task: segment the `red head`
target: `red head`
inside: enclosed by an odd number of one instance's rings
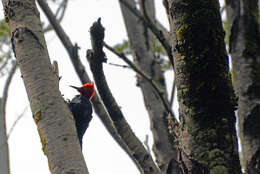
[[[80,94],[82,96],[87,96],[89,99],[90,101],[94,95],[95,91],[94,93],[94,83],[92,82],[89,83],[87,83],[83,85],[80,87],[70,86],[73,88],[77,89],[77,90]]]

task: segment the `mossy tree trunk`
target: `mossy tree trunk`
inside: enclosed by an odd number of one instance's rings
[[[12,40],[11,38],[14,53],[16,57],[26,89],[34,119],[36,123],[42,144],[44,154],[48,157],[49,168],[52,174],[67,174],[71,173],[78,174],[87,174],[88,172],[77,137],[75,126],[72,115],[61,96],[58,86],[58,79],[52,70],[46,44],[43,33],[39,13],[34,0],[28,0],[24,1],[20,0],[2,0],[5,13],[5,18],[10,28],[12,35]]]
[[[240,1],[234,0],[226,0],[230,38],[230,52],[232,57],[234,80],[234,87],[239,98],[238,103],[239,134],[241,139],[243,159],[246,171],[249,174],[260,174],[260,41],[258,8],[258,0],[250,0],[252,1],[244,0]]]
[[[196,174],[237,174],[241,173],[241,169],[239,161],[235,124],[235,112],[236,102],[233,90],[229,71],[228,58],[225,47],[224,39],[224,35],[219,8],[219,2],[216,0],[171,0],[169,4],[170,11],[171,25],[173,36],[173,47],[174,61],[178,99],[179,103],[179,113],[181,124],[179,137],[180,159],[181,166],[183,173]]]

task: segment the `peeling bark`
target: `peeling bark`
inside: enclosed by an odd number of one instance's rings
[[[179,114],[181,125],[179,145],[180,151],[180,160],[182,172],[186,174],[239,174],[241,172],[238,154],[238,148],[235,125],[235,110],[236,102],[231,82],[228,63],[228,57],[225,49],[224,36],[219,8],[219,4],[217,0],[198,0],[194,1],[188,0],[171,0],[169,3],[169,10],[171,21],[171,27],[173,35],[173,49],[177,91],[179,106]]]
[[[239,99],[238,104],[239,133],[242,145],[243,163],[245,165],[245,169],[248,174],[256,174],[260,173],[260,91],[259,93],[260,85],[260,35],[259,31],[258,0],[247,1],[245,0],[240,1],[230,0],[226,0],[227,7],[228,21],[230,33],[230,52],[232,57],[234,81],[234,86]]]
[[[34,0],[26,0],[22,1],[16,0],[2,0],[5,13],[5,18],[9,25],[12,35],[12,44],[15,55],[22,74],[22,77],[25,85],[34,119],[37,126],[41,141],[44,154],[48,157],[49,168],[52,174],[67,174],[71,173],[78,174],[86,174],[88,171],[79,144],[76,133],[75,125],[71,114],[62,97],[58,88],[58,80],[53,71],[51,65],[45,41],[40,20],[40,15],[38,11]]]

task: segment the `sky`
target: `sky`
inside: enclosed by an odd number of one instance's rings
[[[11,174],[17,174],[25,173],[28,174],[45,174],[50,173],[48,167],[47,158],[43,153],[36,125],[33,120],[23,82],[21,76],[19,69],[15,75],[11,84],[7,104],[7,133],[19,115],[27,108],[25,114],[16,125],[11,134],[9,140],[10,162]],[[102,24],[105,28],[105,42],[112,46],[127,38],[127,36],[119,5],[117,0],[70,0],[69,5],[64,18],[61,24],[73,43],[77,43],[80,47],[79,54],[84,65],[89,75],[92,76],[85,58],[86,50],[91,48],[89,32],[90,25],[100,17]],[[106,130],[97,116],[93,113],[93,118],[88,129],[83,139],[83,154],[85,158],[88,169],[90,174],[111,173],[115,174],[128,173],[135,174],[139,173],[134,164],[120,147],[116,143]],[[123,114],[137,136],[143,142],[148,134],[150,148],[152,148],[152,136],[150,131],[149,118],[144,106],[143,99],[140,88],[136,87],[135,73],[128,69],[105,64],[104,69],[108,83],[115,98],[122,109]],[[69,87],[69,85],[80,86],[80,82],[73,68],[66,51],[54,32],[48,32],[45,36],[51,61],[56,60],[58,61],[61,79],[60,82],[60,90],[64,97],[70,99],[77,94],[75,90]],[[161,1],[155,0],[157,17],[162,23],[167,25],[167,18]],[[110,63],[124,64],[121,60],[106,50],[104,50]],[[171,70],[165,73],[169,90],[173,80],[173,74]],[[174,111],[178,109],[177,102],[175,102]],[[0,90],[2,91],[4,83],[0,83]],[[46,21],[43,13],[41,13],[41,18]]]

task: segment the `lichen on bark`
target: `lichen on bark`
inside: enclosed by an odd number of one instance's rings
[[[199,173],[208,173],[212,174],[221,173],[225,173],[236,174],[241,173],[239,161],[235,127],[235,114],[236,100],[232,86],[230,73],[229,72],[228,58],[225,47],[224,38],[224,32],[219,11],[219,4],[217,0],[199,0],[195,1],[189,0],[176,0],[170,2],[170,14],[174,36],[173,49],[176,80],[181,125],[180,144],[180,148],[182,152],[182,168],[184,172]]]

